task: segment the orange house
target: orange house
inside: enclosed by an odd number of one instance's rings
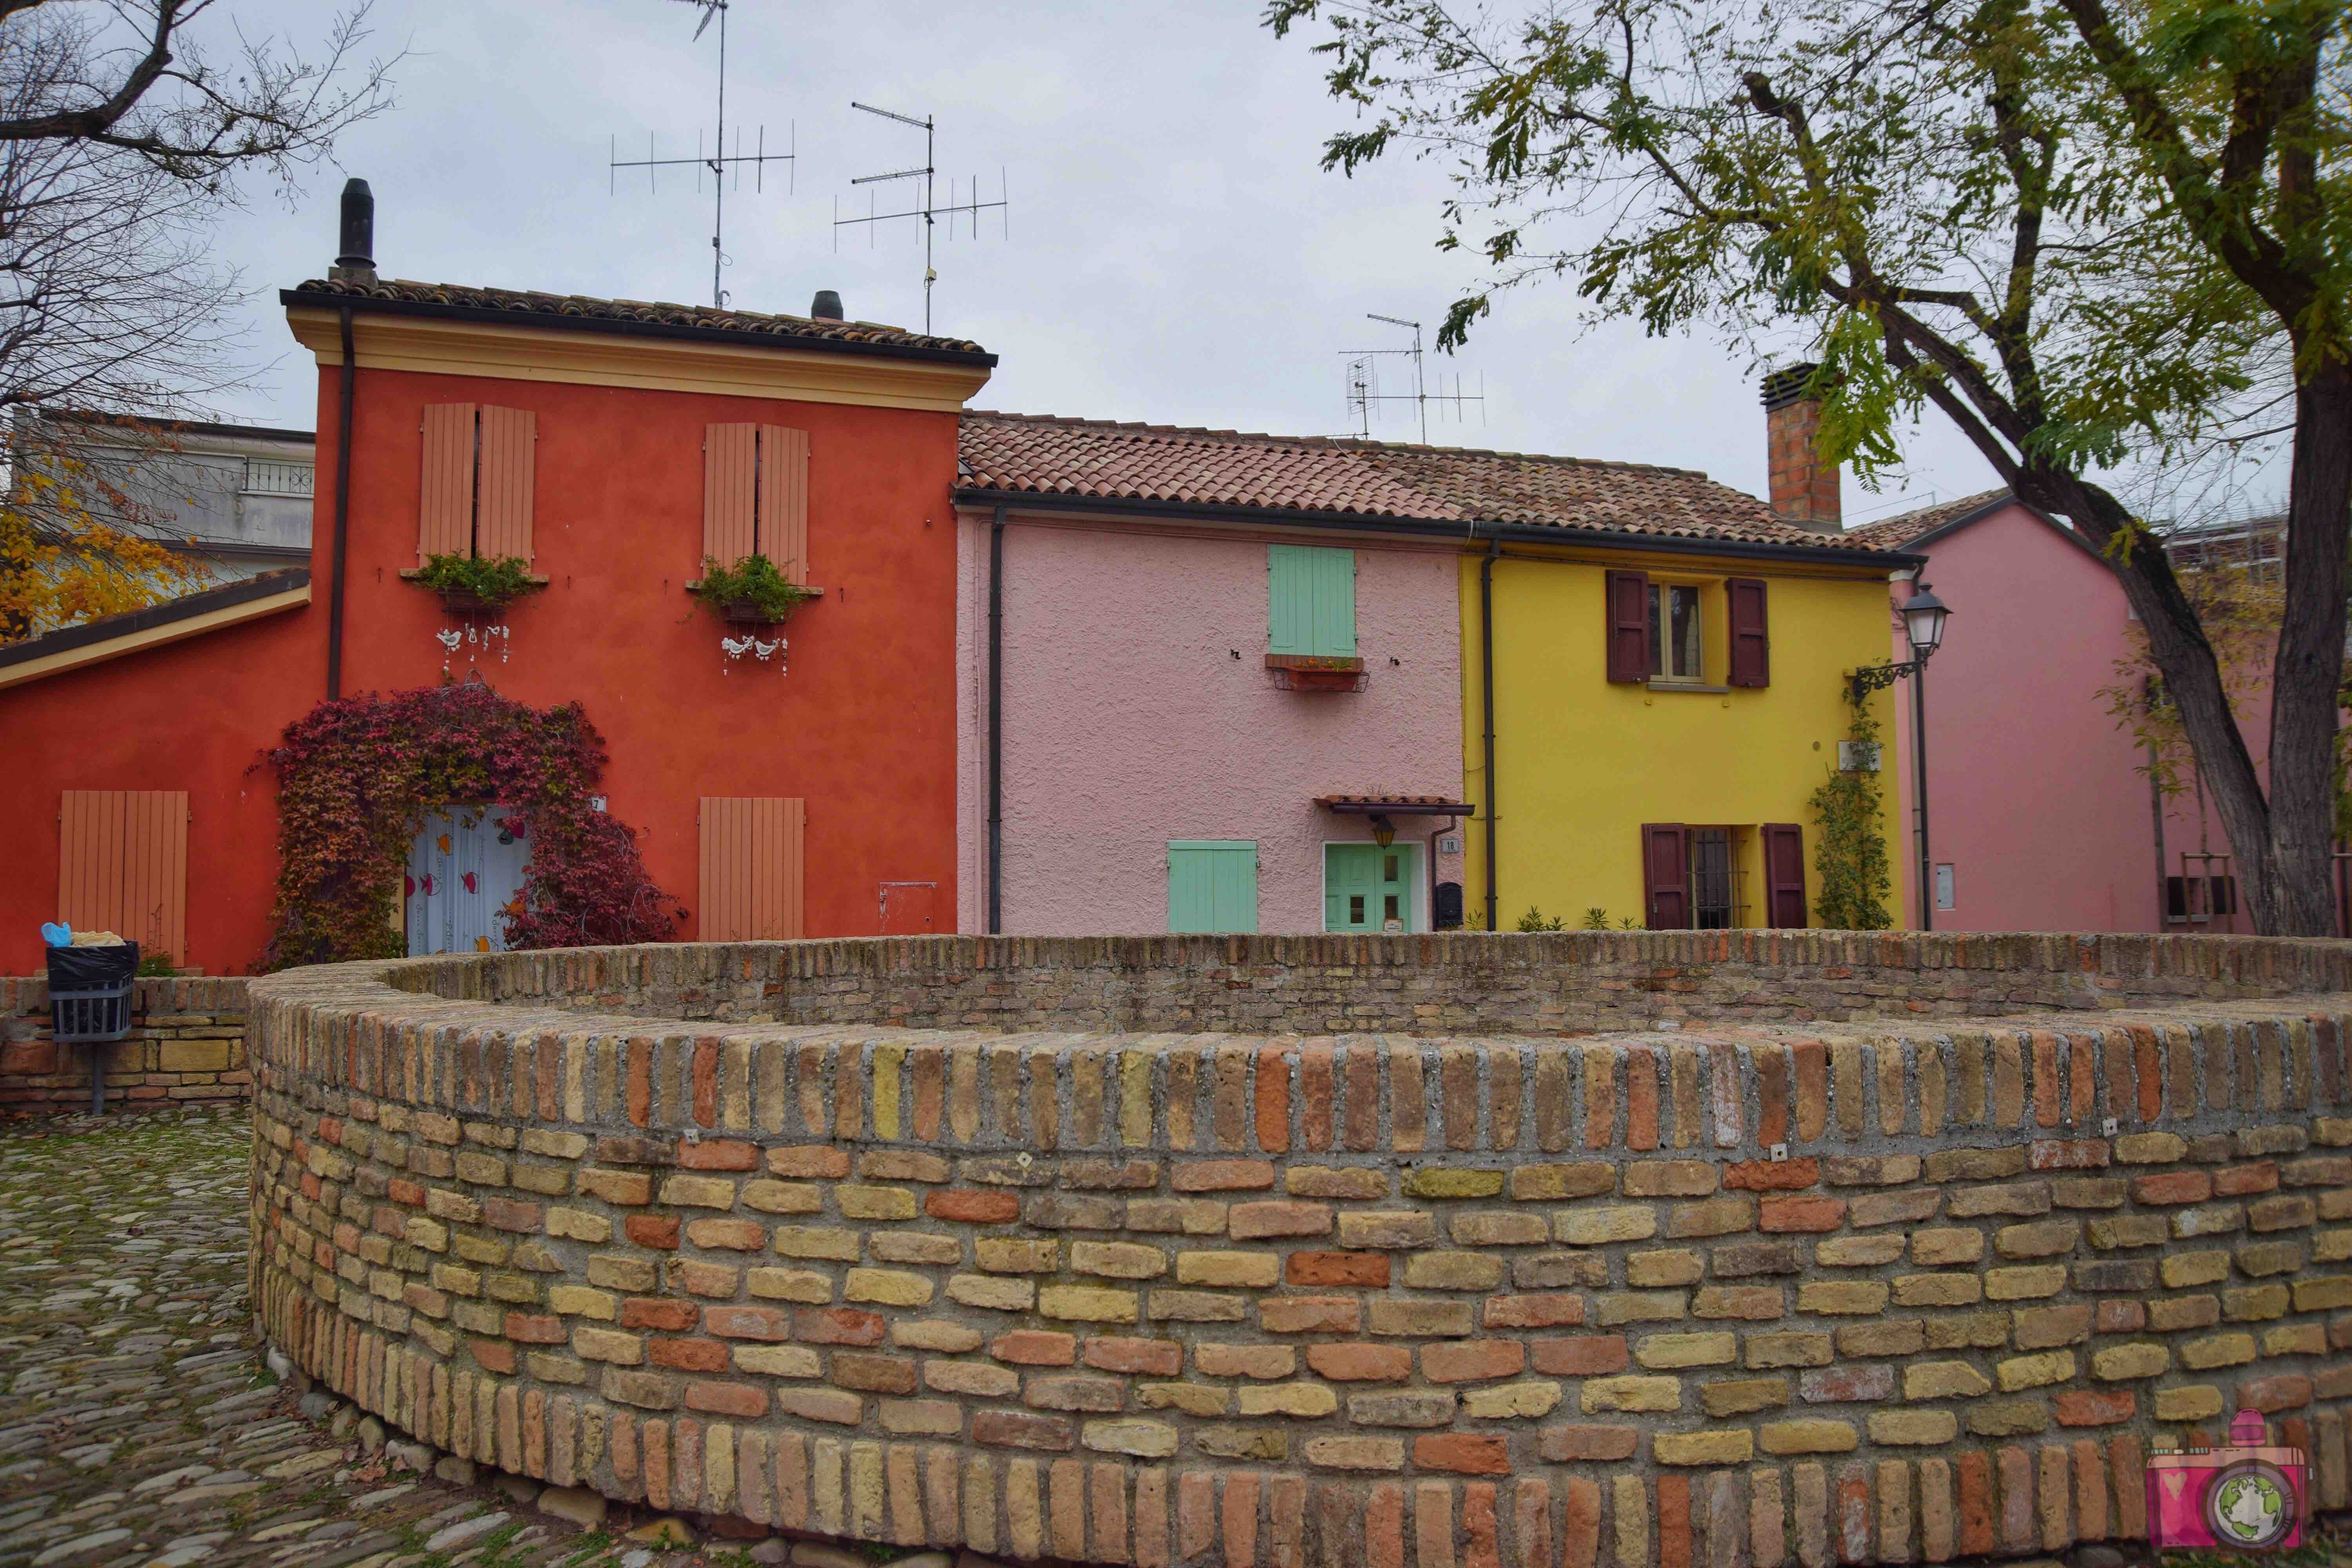
[[[261,752],[321,699],[477,679],[534,708],[579,701],[608,744],[607,808],[634,829],[651,879],[685,904],[679,937],[708,940],[951,930],[956,905],[955,482],[959,413],[996,362],[975,344],[842,319],[829,292],[807,318],[377,279],[347,194],[345,256],[330,276],[282,293],[291,331],[320,364],[317,499],[310,566],[0,647],[0,717],[15,744],[0,780],[0,973],[37,970],[40,921],[112,925],[214,974],[249,969],[264,946],[277,868],[275,800]],[[756,551],[818,595],[792,616],[785,647],[770,630],[721,626],[688,592],[708,556],[727,565]],[[543,586],[493,615],[456,610],[412,579],[428,555],[519,556]],[[412,951],[480,941],[480,910],[423,908],[414,876],[407,899]]]

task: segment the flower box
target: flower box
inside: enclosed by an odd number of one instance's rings
[[[1301,691],[1353,693],[1362,691],[1369,682],[1360,658],[1267,654],[1264,660],[1278,689]]]

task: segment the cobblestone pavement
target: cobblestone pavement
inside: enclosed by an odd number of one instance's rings
[[[0,1568],[268,1563],[291,1568],[645,1567],[783,1562],[786,1542],[724,1543],[684,1552],[644,1543],[657,1521],[613,1515],[591,1532],[541,1510],[539,1485],[509,1476],[490,1486],[460,1485],[402,1467],[432,1459],[320,1392],[300,1400],[265,1368],[252,1326],[246,1283],[249,1125],[240,1110],[16,1124],[0,1132]],[[803,1544],[798,1556],[817,1568],[868,1568],[863,1558]]]

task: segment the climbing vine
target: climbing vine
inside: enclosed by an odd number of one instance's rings
[[[577,703],[541,710],[502,696],[483,684],[467,683],[323,702],[292,724],[265,760],[278,779],[279,868],[267,968],[404,953],[398,902],[413,833],[425,816],[456,807],[505,805],[508,828],[530,845],[522,890],[501,913],[509,949],[667,941],[675,933],[676,900],[651,883],[630,830],[590,802],[608,758],[604,742]]]
[[[1881,775],[1877,771],[1833,769],[1810,799],[1821,830],[1816,837],[1815,868],[1819,885],[1814,912],[1820,925],[1840,930],[1881,930],[1892,925],[1886,904],[1891,892],[1891,875],[1883,826]],[[1849,716],[1847,741],[1877,750],[1880,728],[1868,709],[1866,697],[1858,696],[1849,684],[1844,692]]]

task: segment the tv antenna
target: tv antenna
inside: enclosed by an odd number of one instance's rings
[[[716,17],[719,25],[719,64],[715,132],[712,150],[706,156],[698,131],[697,154],[691,158],[660,158],[649,132],[647,160],[618,161],[616,138],[612,140],[609,154],[609,173],[613,191],[617,192],[617,172],[623,168],[646,167],[650,191],[654,190],[658,168],[692,165],[697,169],[697,190],[700,189],[700,172],[706,170],[712,175],[714,190],[713,249],[713,308],[723,309],[727,299],[721,284],[721,270],[728,262],[722,245],[724,200],[728,177],[732,176],[739,193],[740,168],[749,163],[755,172],[755,193],[762,188],[765,163],[774,162],[793,165],[796,155],[796,122],[793,123],[786,154],[767,154],[764,151],[764,124],[757,128],[754,153],[746,155],[741,150],[741,126],[737,126],[735,153],[726,153],[725,85],[727,15],[730,0],[679,0],[703,11],[692,38],[697,42]]]
[[[1412,403],[1419,417],[1421,444],[1427,445],[1429,408],[1434,403],[1443,413],[1450,407],[1457,420],[1464,417],[1465,405],[1476,404],[1484,419],[1483,371],[1478,394],[1465,394],[1461,376],[1457,373],[1452,391],[1445,390],[1444,373],[1439,374],[1437,391],[1429,391],[1424,376],[1422,323],[1376,313],[1367,313],[1367,319],[1410,330],[1413,335],[1411,348],[1381,348],[1345,351],[1348,406],[1360,438],[1369,438],[1375,405],[1394,403]],[[1414,389],[1410,393],[1390,393],[1381,390],[1380,360],[1395,357],[1411,358]]]
[[[1009,238],[1009,210],[1003,171],[1000,168],[1000,198],[985,203],[978,197],[978,176],[973,177],[970,198],[959,201],[956,181],[951,177],[950,203],[942,206],[935,202],[935,121],[928,115],[921,119],[853,100],[852,108],[924,131],[926,137],[925,163],[921,166],[852,178],[851,184],[875,186],[894,181],[919,179],[922,183],[920,205],[901,212],[878,214],[875,193],[869,190],[869,215],[845,219],[838,217],[838,196],[835,204],[835,239],[837,251],[840,228],[859,225],[874,226],[901,218],[919,217],[923,224],[925,268],[923,281],[924,332],[931,332],[931,291],[938,277],[933,263],[934,233],[939,217],[947,217],[949,237],[952,239],[956,216],[970,216],[972,237],[977,240],[979,214],[986,209],[1002,211],[1004,237]],[[869,226],[869,246],[875,228]]]

